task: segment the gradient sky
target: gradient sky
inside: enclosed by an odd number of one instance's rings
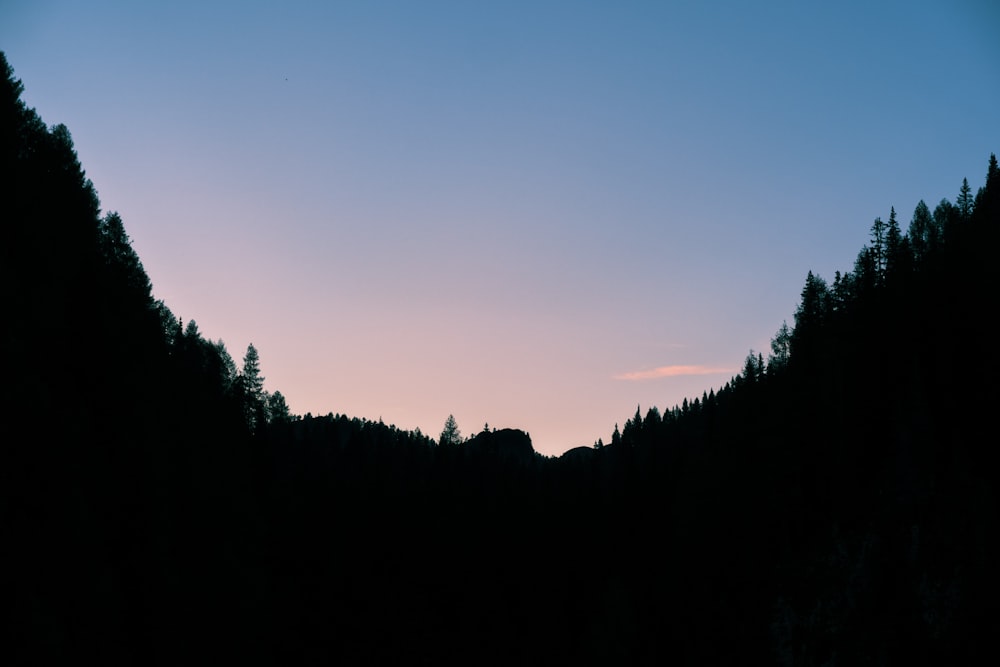
[[[983,182],[990,153],[1000,150],[1000,4],[986,0],[796,2],[522,2],[518,1],[140,2],[0,0],[0,46],[26,88],[24,98],[48,124],[66,123],[104,211],[119,211],[158,297],[186,322],[194,318],[205,337],[222,340],[239,364],[250,341],[259,349],[266,389],[282,391],[295,414],[332,412],[379,420],[437,436],[450,413],[467,436],[489,425],[527,430],[537,451],[550,455],[605,439],[640,407],[665,409],[729,381],[751,348],[764,353],[783,319],[791,323],[806,274],[850,270],[875,218],[895,208],[905,230],[917,201],[954,200],[965,176],[975,191]]]

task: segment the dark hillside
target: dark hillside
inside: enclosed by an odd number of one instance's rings
[[[837,274],[831,284],[809,273],[793,327],[778,331],[769,358],[750,352],[742,373],[720,390],[664,412],[637,413],[623,428],[620,442],[598,450],[603,470],[616,470],[634,485],[633,493],[662,502],[684,568],[700,574],[681,582],[681,605],[707,643],[712,635],[750,628],[752,637],[769,636],[770,649],[787,664],[882,662],[916,664],[960,663],[988,653],[997,629],[997,483],[998,457],[992,436],[998,351],[987,323],[996,277],[990,257],[999,229],[1000,170],[991,155],[985,183],[973,200],[965,181],[956,206],[943,200],[932,213],[920,202],[905,234],[892,210],[887,223],[877,219],[852,271]]]

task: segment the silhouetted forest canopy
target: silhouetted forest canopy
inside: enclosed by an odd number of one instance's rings
[[[996,407],[997,348],[991,315],[1000,222],[1000,171],[991,153],[981,188],[962,180],[954,202],[916,203],[906,230],[894,208],[875,218],[852,267],[825,278],[809,272],[793,320],[779,325],[769,351],[750,351],[739,375],[673,407],[640,406],[604,439],[556,458],[538,455],[523,430],[484,428],[466,437],[449,415],[438,438],[340,414],[294,416],[281,393],[264,391],[265,361],[251,344],[238,365],[221,340],[210,340],[157,299],[118,213],[104,212],[63,125],[48,126],[22,99],[23,86],[0,52],[0,158],[2,162],[4,350],[3,525],[7,561],[2,592],[10,613],[5,664],[442,664],[975,664],[992,653],[999,633]]]

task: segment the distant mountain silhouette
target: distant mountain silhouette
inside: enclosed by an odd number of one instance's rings
[[[515,429],[506,428],[500,430],[480,432],[465,442],[464,446],[472,454],[490,457],[502,462],[514,462],[527,465],[533,462],[536,457],[536,453],[532,445],[530,437],[523,431]]]
[[[579,446],[568,450],[561,455],[560,458],[567,461],[591,462],[596,455],[597,450],[595,448],[584,446]]]

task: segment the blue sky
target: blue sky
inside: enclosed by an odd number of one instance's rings
[[[771,335],[793,314],[806,273],[850,269],[874,219],[895,207],[905,229],[917,201],[953,200],[964,176],[978,189],[991,152],[1000,150],[1000,7],[986,1],[915,2],[60,2],[4,0],[0,4],[0,44],[26,89],[24,98],[49,124],[66,123],[105,210],[118,210],[153,283],[155,295],[240,359],[250,341],[259,349],[267,388],[284,393],[293,411],[366,417],[437,435],[449,413],[467,435],[488,424],[526,429],[538,450],[549,455],[604,439],[640,406],[666,408],[727,382],[751,348],[766,353]]]

